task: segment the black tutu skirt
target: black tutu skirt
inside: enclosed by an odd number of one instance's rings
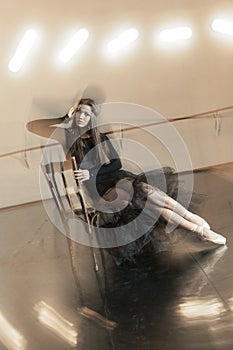
[[[97,179],[97,188],[100,195],[102,196],[114,187],[121,180],[128,180],[132,182],[133,192],[133,196],[131,202],[123,210],[111,212],[112,211],[105,212],[100,210],[98,224],[101,228],[110,228],[114,231],[114,228],[121,228],[122,233],[128,238],[129,243],[116,246],[112,248],[106,248],[107,252],[112,256],[117,265],[127,262],[134,261],[136,257],[143,254],[147,251],[157,253],[169,250],[179,237],[176,230],[173,232],[166,232],[165,228],[167,224],[164,219],[159,217],[155,222],[152,212],[144,208],[148,195],[154,191],[161,191],[176,200],[179,188],[179,203],[185,205],[186,199],[189,194],[186,190],[180,183],[180,178],[176,172],[170,167],[165,167],[153,170],[136,175],[130,172],[124,170],[120,170],[104,179]],[[203,201],[203,197],[198,195],[193,194],[187,209],[197,212],[196,210]],[[127,228],[127,224],[134,221],[134,219],[138,219],[132,233]],[[88,192],[93,194],[92,189],[93,184],[89,183]],[[140,220],[140,214],[144,209],[144,215]],[[181,188],[183,188],[182,194],[180,195]]]

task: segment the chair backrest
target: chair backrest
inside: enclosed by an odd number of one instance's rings
[[[41,164],[41,168],[49,188],[50,193],[55,202],[57,208],[63,220],[70,218],[71,215],[78,215],[82,219],[88,224],[89,230],[91,230],[91,216],[96,214],[94,209],[87,200],[84,192],[82,189],[82,184],[78,185],[74,177],[73,171],[76,167],[75,161],[74,159],[70,159],[62,162],[52,162],[45,164]]]
[[[65,190],[62,175],[61,177],[62,171],[62,163],[60,162],[49,162],[51,163],[44,164],[40,163],[41,169],[49,189],[49,191],[46,196],[48,200],[52,194],[52,198],[53,198],[57,208],[59,210],[60,214],[64,215],[67,209],[67,203],[65,203],[64,198],[65,194]]]

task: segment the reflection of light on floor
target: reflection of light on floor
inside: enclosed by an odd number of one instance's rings
[[[1,313],[0,314],[0,339],[2,342],[7,348],[7,349],[14,350],[24,350],[26,347],[26,341],[24,337],[15,329],[11,326],[11,324],[5,319]]]
[[[232,311],[233,311],[233,296],[232,298],[228,299],[228,303]]]
[[[35,309],[37,312],[39,321],[48,328],[50,329],[61,338],[71,345],[72,346],[76,346],[77,344],[78,333],[76,329],[75,330],[74,325],[65,319],[51,307],[46,304],[45,302],[41,301],[35,305]]]
[[[223,312],[225,311],[224,306],[215,298],[211,299],[203,298],[199,298],[193,299],[193,297],[190,301],[190,299],[184,300],[184,302],[180,303],[178,308],[178,312],[184,317],[192,321],[197,321],[197,322],[205,320],[209,320],[210,318],[215,319]]]
[[[227,349],[232,349],[232,339],[233,325],[231,315],[226,315],[226,318],[222,319],[221,317],[221,322],[217,322],[216,324],[212,324],[208,329],[210,333],[214,340],[214,344],[219,346],[216,347],[220,349],[223,347],[226,348],[228,345]]]

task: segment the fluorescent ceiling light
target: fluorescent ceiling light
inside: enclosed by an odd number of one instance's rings
[[[162,30],[160,33],[160,41],[163,42],[173,42],[182,40],[186,40],[190,38],[192,36],[192,32],[191,28],[186,26],[187,27],[180,27]]]
[[[35,30],[31,29],[26,31],[18,46],[14,55],[10,61],[8,66],[9,70],[13,72],[17,72],[20,70],[24,63],[26,59],[27,55],[31,49],[37,37],[37,34]]]
[[[133,28],[132,28],[120,34],[117,38],[113,40],[108,43],[108,51],[113,52],[119,51],[120,50],[126,47],[131,43],[137,39],[139,35],[137,30]]]
[[[214,31],[225,34],[233,36],[233,21],[227,21],[223,19],[215,19],[212,23],[212,27],[213,31]]]
[[[87,40],[89,36],[89,32],[84,28],[83,28],[76,32],[70,40],[66,47],[61,51],[59,55],[59,59],[63,62],[67,62],[71,60],[71,58],[75,55],[78,50]]]

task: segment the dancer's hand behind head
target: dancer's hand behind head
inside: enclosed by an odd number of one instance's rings
[[[72,118],[75,113],[75,107],[71,107],[69,110],[68,114],[69,118]]]

